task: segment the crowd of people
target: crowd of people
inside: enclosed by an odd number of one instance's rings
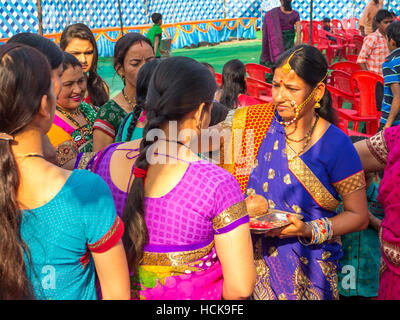
[[[293,27],[280,29],[284,45],[279,53],[263,49],[260,61],[272,68],[272,103],[261,104],[247,93],[245,67],[239,59],[227,61],[222,72],[222,86],[217,86],[213,66],[184,56],[159,59],[161,14],[153,14],[154,27],[149,37],[134,32],[123,35],[115,44],[113,63],[116,74],[123,79],[124,88],[111,99],[108,85],[97,72],[98,52],[93,32],[83,23],[68,26],[61,35],[60,47],[47,38],[31,33],[19,33],[0,47],[0,271],[0,299],[178,299],[330,300],[355,296],[359,298],[400,299],[400,281],[398,148],[396,143],[400,134],[396,121],[399,110],[399,72],[400,22],[393,22],[382,9],[375,16],[379,37],[386,41],[387,56],[381,66],[385,79],[385,95],[382,110],[388,108],[387,124],[374,137],[354,142],[337,127],[338,119],[327,87],[329,68],[326,58],[317,48],[303,44],[293,45],[299,20],[289,1],[283,1],[277,15]],[[286,211],[289,224],[262,234],[251,233],[250,222],[272,210]],[[352,243],[361,247],[355,287],[344,289],[342,267],[354,264]],[[264,36],[276,35],[277,24],[267,19]]]

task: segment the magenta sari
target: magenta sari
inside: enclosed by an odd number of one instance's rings
[[[378,297],[379,300],[400,300],[400,187],[400,163],[399,159],[400,155],[400,126],[396,126],[387,129],[379,133],[370,139],[368,144],[375,157],[383,163],[386,159],[386,167],[384,171],[384,176],[380,183],[378,200],[384,208],[385,215],[382,221],[380,234],[382,258],[380,272],[380,283]]]
[[[239,185],[235,178],[226,171],[216,165],[204,160],[189,163],[187,170],[179,183],[169,192],[165,195],[157,198],[145,197],[145,218],[149,236],[149,242],[144,249],[144,255],[138,270],[131,274],[131,290],[133,299],[154,300],[217,300],[222,298],[223,279],[222,268],[215,248],[214,235],[226,233],[249,221],[244,198]],[[122,218],[129,190],[121,190],[113,183],[110,173],[110,161],[114,152],[124,152],[127,158],[132,159],[138,156],[138,149],[123,149],[124,144],[118,143],[105,148],[93,157],[93,154],[80,154],[75,168],[84,168],[100,175],[107,183],[113,196],[117,213]]]

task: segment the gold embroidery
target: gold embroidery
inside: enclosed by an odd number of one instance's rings
[[[59,144],[56,148],[56,154],[59,167],[64,165],[71,160],[75,159],[79,153],[79,150],[75,143],[71,140],[69,140]]]
[[[349,194],[362,188],[366,186],[364,171],[362,169],[361,171],[339,182],[333,184],[338,193],[342,196]]]
[[[371,153],[375,158],[378,161],[382,164],[386,164],[387,162],[388,150],[384,136],[384,130],[382,130],[370,138],[366,140],[367,146]]]
[[[309,262],[307,258],[303,257],[298,258],[300,259],[300,260],[304,265],[308,265]]]
[[[336,265],[332,262],[323,261],[317,260],[327,281],[329,282],[331,287],[333,298],[333,299],[338,300],[339,298],[339,294],[337,285],[338,281],[337,273],[337,269]]]
[[[296,298],[296,300],[322,300],[322,298],[320,294],[317,289],[313,288],[310,280],[304,273],[300,266],[298,265],[293,276],[294,289],[294,293],[293,294]]]
[[[319,205],[324,208],[330,211],[334,211],[339,204],[339,201],[334,198],[333,196],[325,187],[321,182],[314,174],[308,166],[302,161],[300,157],[296,157],[293,161],[289,161],[289,169],[301,183],[308,192]],[[291,153],[289,157],[294,156],[294,151],[288,148],[288,153]]]
[[[268,174],[268,179],[274,179],[275,175],[275,171],[271,168],[270,167]]]
[[[265,182],[263,185],[263,190],[266,194],[268,191],[268,182]]]
[[[273,146],[273,150],[278,150],[279,148],[279,142],[280,141],[276,140]]]
[[[274,209],[275,208],[275,204],[273,200],[268,200],[268,206],[270,209]]]
[[[278,296],[278,300],[287,300],[287,298],[285,294],[283,293],[282,293]]]
[[[272,257],[276,257],[278,255],[278,251],[276,247],[275,246],[271,246],[268,251],[268,255]]]
[[[382,229],[381,227],[379,234],[382,250],[387,260],[392,264],[397,267],[399,267],[400,265],[400,247],[383,240],[382,235]]]
[[[245,201],[241,201],[241,202],[235,204],[230,207],[215,217],[214,216],[213,222],[213,226],[214,230],[218,231],[220,229],[227,226],[241,218],[247,215],[247,209]]]
[[[258,167],[258,160],[256,159],[254,163],[253,168],[254,169]]]
[[[254,256],[257,276],[256,283],[255,287],[253,291],[252,298],[256,300],[272,300],[276,299],[275,295],[271,287],[270,282],[270,271],[264,260],[262,246],[262,239],[260,239],[256,242],[255,247]]]
[[[322,259],[325,260],[329,259],[331,256],[331,252],[327,251],[324,251],[322,254]]]
[[[245,128],[247,112],[247,108],[239,108],[229,112],[227,118],[222,127],[226,129],[231,128],[230,135],[226,142],[222,145],[220,149],[221,159],[221,166],[233,175],[235,175],[235,163],[239,156],[239,152],[241,152],[242,138],[236,137],[234,136],[236,132],[240,132]],[[225,152],[228,153],[226,159],[225,156]]]
[[[256,194],[256,193],[255,189],[251,188],[248,188],[246,191],[247,196],[257,195]]]
[[[200,259],[207,255],[211,251],[214,246],[214,240],[208,246],[195,250],[189,251],[173,252],[165,253],[151,252],[145,251],[141,265],[146,265],[169,266],[177,266],[186,264]]]
[[[291,181],[290,174],[286,174],[288,175],[285,175],[283,180],[285,184],[289,185],[290,183],[291,185]]]
[[[77,164],[77,169],[86,169],[87,165],[92,158],[98,153],[94,152],[86,152],[84,153],[83,153],[80,160],[78,166]]]
[[[292,205],[292,209],[293,209],[295,213],[300,214],[302,210],[301,209],[300,207],[296,205]]]

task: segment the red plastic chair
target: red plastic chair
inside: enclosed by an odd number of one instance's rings
[[[246,64],[245,65],[246,71],[249,77],[265,82],[266,80],[266,73],[272,74],[270,73],[272,73],[270,68],[267,67],[256,63],[248,63]]]
[[[222,85],[222,74],[218,73],[215,73],[216,82],[219,87],[223,86]]]
[[[332,70],[329,77],[329,84],[334,87],[339,89],[345,92],[349,95],[353,95],[352,94],[350,83],[351,74],[341,70]]]
[[[342,61],[332,64],[330,67],[330,69],[335,70],[340,70],[349,73],[350,75],[357,71],[359,71],[361,70],[361,66],[356,63],[348,61]]]
[[[338,97],[338,103],[340,107],[341,107],[344,102],[348,102],[352,104],[352,109],[345,109],[351,114],[353,115],[357,112],[353,112],[355,109],[354,101],[354,97],[352,92],[350,83],[351,77],[352,76],[348,73],[340,70],[333,70],[330,75],[329,80],[330,80],[329,85],[335,88],[340,90],[344,95],[340,97]],[[358,98],[358,95],[356,95],[356,98]]]
[[[348,54],[345,58],[347,59],[345,60],[356,63],[357,61],[358,55],[352,54]]]
[[[381,114],[377,109],[376,94],[376,88],[378,83],[384,84],[384,80],[382,76],[372,72],[363,70],[354,72],[351,76],[350,83],[354,98],[357,92],[359,92],[359,99],[354,99],[355,107],[357,111],[357,115],[351,115],[347,114],[340,109],[338,110],[341,118],[348,124],[350,121],[353,123],[354,131],[349,131],[350,134],[359,134],[357,131],[360,122],[365,122],[366,128],[366,136],[373,136],[378,130]]]
[[[354,36],[353,34],[353,42],[356,47],[356,49],[354,53],[358,55],[360,53],[363,43],[364,37],[360,35],[355,34]]]
[[[270,84],[251,77],[247,77],[246,79],[247,91],[248,95],[252,96],[253,97],[262,99],[265,102],[272,102],[272,85]]]
[[[327,85],[327,88],[331,95],[333,108],[335,109],[339,116],[339,121],[338,126],[344,133],[348,134],[348,130],[347,125],[348,127],[348,122],[340,117],[339,109],[344,110],[346,110],[342,108],[343,102],[345,100],[349,100],[353,98],[352,95],[349,95],[341,90],[330,85]],[[355,115],[355,113],[357,112],[353,111]]]
[[[302,36],[302,42],[306,44],[309,44],[309,28],[310,24],[309,21],[303,20],[302,22],[301,20]]]

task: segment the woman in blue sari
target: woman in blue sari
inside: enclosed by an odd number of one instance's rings
[[[291,224],[285,227],[271,231],[265,235],[253,235],[253,243],[255,260],[258,277],[253,295],[253,299],[338,299],[337,280],[338,261],[342,254],[340,240],[338,236],[366,228],[368,224],[368,214],[365,190],[365,179],[360,160],[349,138],[333,124],[335,122],[329,93],[326,89],[326,79],[328,68],[326,60],[316,48],[309,46],[300,46],[286,52],[278,59],[274,72],[272,96],[274,103],[235,111],[233,117],[228,116],[227,121],[232,121],[232,129],[253,129],[255,151],[253,159],[243,150],[240,158],[246,158],[246,167],[253,160],[247,178],[239,164],[224,164],[225,168],[236,176],[248,198],[248,204],[261,198],[265,198],[269,209],[276,209],[303,215],[303,220],[287,217]],[[335,213],[335,209],[339,203],[343,199],[344,211],[339,214]],[[248,143],[242,139],[242,149],[248,149]]]

